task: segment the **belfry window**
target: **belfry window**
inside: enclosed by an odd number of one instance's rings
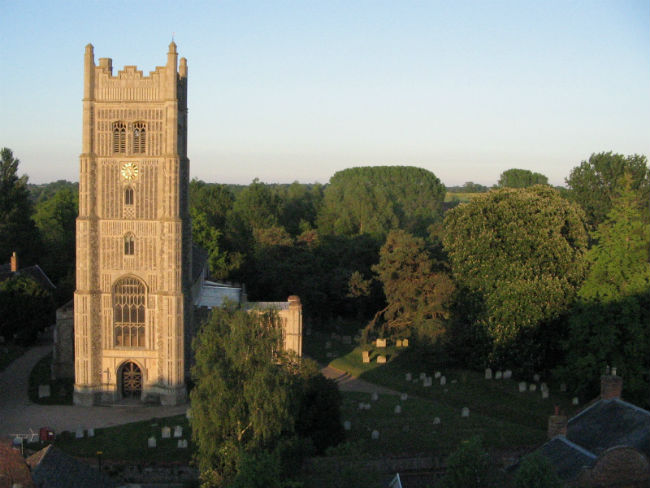
[[[140,348],[145,347],[145,288],[143,283],[138,279],[130,277],[120,279],[113,287],[113,311],[114,333],[114,346],[136,347]]]
[[[134,203],[134,192],[133,188],[129,187],[128,186],[125,190],[124,197],[124,201],[125,205],[133,205]]]
[[[126,153],[126,123],[119,121],[117,122],[113,122],[112,127],[112,131],[113,153]]]
[[[133,235],[133,234],[128,233],[130,234],[125,235],[124,240],[124,254],[127,255],[134,255],[135,239]]]
[[[146,124],[143,122],[135,122],[133,125],[133,153],[142,154],[146,152]]]

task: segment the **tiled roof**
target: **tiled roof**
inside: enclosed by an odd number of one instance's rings
[[[106,475],[66,454],[54,446],[50,445],[27,458],[26,462],[31,467],[33,479],[37,486],[44,488],[92,488],[102,486],[108,488],[116,487],[116,483]]]
[[[567,480],[575,479],[580,473],[584,467],[591,467],[596,459],[595,455],[583,449],[562,436],[556,436],[541,447],[538,451],[547,458],[555,468],[560,479]]]
[[[0,488],[11,488],[19,483],[24,488],[33,488],[34,486],[28,467],[20,452],[5,442],[0,442]]]
[[[47,289],[55,289],[56,287],[42,269],[37,265],[27,267],[18,269],[16,272],[12,272],[9,264],[0,265],[0,282],[4,281],[15,276],[26,276],[32,278],[44,288]]]

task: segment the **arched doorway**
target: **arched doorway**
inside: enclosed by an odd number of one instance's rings
[[[140,368],[134,362],[128,361],[121,366],[120,371],[121,391],[123,398],[133,398],[131,397],[139,398],[142,391],[142,373]]]

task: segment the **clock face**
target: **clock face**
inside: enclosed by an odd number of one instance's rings
[[[121,171],[122,176],[127,180],[132,180],[136,178],[138,174],[138,168],[136,164],[134,163],[128,162],[123,164]]]

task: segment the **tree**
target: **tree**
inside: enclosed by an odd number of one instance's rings
[[[548,459],[540,454],[535,453],[529,455],[524,458],[514,477],[514,488],[562,488],[562,484]]]
[[[489,488],[495,486],[495,474],[494,469],[491,465],[488,453],[484,450],[480,437],[476,436],[462,443],[460,447],[450,455],[447,461],[447,467],[445,477],[441,480],[443,488]]]
[[[414,234],[424,236],[429,226],[441,218],[441,211],[446,189],[434,174],[421,168],[397,166],[365,167],[352,168],[337,172],[330,180],[329,185],[325,188],[323,206],[318,218],[318,228],[322,233],[349,236],[368,234],[382,240],[391,229],[400,228]]]
[[[18,344],[29,345],[36,340],[38,332],[54,322],[54,303],[51,293],[30,277],[18,275],[10,278],[0,283],[0,335],[9,339],[14,338]]]
[[[570,195],[572,199],[582,206],[586,213],[588,221],[594,228],[605,219],[612,206],[612,201],[621,187],[622,180],[627,173],[631,179],[631,189],[638,194],[639,198],[647,202],[650,196],[650,172],[647,166],[647,158],[642,155],[634,155],[626,156],[609,152],[604,152],[591,155],[588,161],[582,161],[578,167],[574,167],[566,181],[570,191]]]
[[[223,486],[235,479],[244,455],[273,448],[283,432],[293,430],[291,410],[292,379],[288,367],[288,358],[282,349],[280,324],[276,313],[260,314],[227,308],[214,309],[209,319],[202,327],[194,341],[195,363],[191,371],[195,386],[190,395],[192,410],[192,434],[197,446],[197,460],[205,486]]]
[[[605,365],[616,366],[625,378],[626,396],[641,402],[648,402],[650,390],[650,312],[650,264],[647,259],[650,246],[650,223],[645,213],[646,201],[641,201],[633,187],[634,183],[631,175],[622,180],[623,186],[613,201],[611,210],[593,234],[594,244],[587,254],[587,259],[590,265],[589,273],[579,292],[578,300],[569,319],[569,337],[565,344],[566,354],[566,367],[558,370],[559,374],[571,383],[582,394],[595,394],[597,390],[597,381]]]
[[[548,185],[548,178],[542,174],[523,169],[510,169],[501,173],[497,186],[501,188],[526,188],[531,186],[540,184],[544,185]]]
[[[454,277],[459,290],[457,310],[462,311],[464,322],[484,327],[494,344],[492,360],[518,362],[525,357],[543,361],[544,357],[537,352],[533,354],[519,342],[522,333],[529,334],[559,317],[568,310],[584,277],[585,271],[584,257],[588,239],[582,210],[576,205],[565,200],[552,188],[540,185],[524,189],[508,189],[494,190],[448,212],[444,222],[446,232],[443,242],[450,259]]]
[[[19,177],[17,172],[19,163],[9,148],[1,148],[0,153],[0,262],[9,258],[15,250],[23,264],[34,264],[41,251],[39,233],[32,219],[33,210],[27,187],[27,176]]]
[[[433,337],[444,331],[444,321],[447,317],[447,306],[455,287],[448,274],[440,263],[435,263],[425,248],[424,239],[413,236],[402,230],[393,230],[388,234],[385,244],[381,247],[379,263],[372,268],[383,285],[387,306],[377,314],[384,317],[387,329],[394,334],[403,335],[412,329],[421,329],[433,331]]]

